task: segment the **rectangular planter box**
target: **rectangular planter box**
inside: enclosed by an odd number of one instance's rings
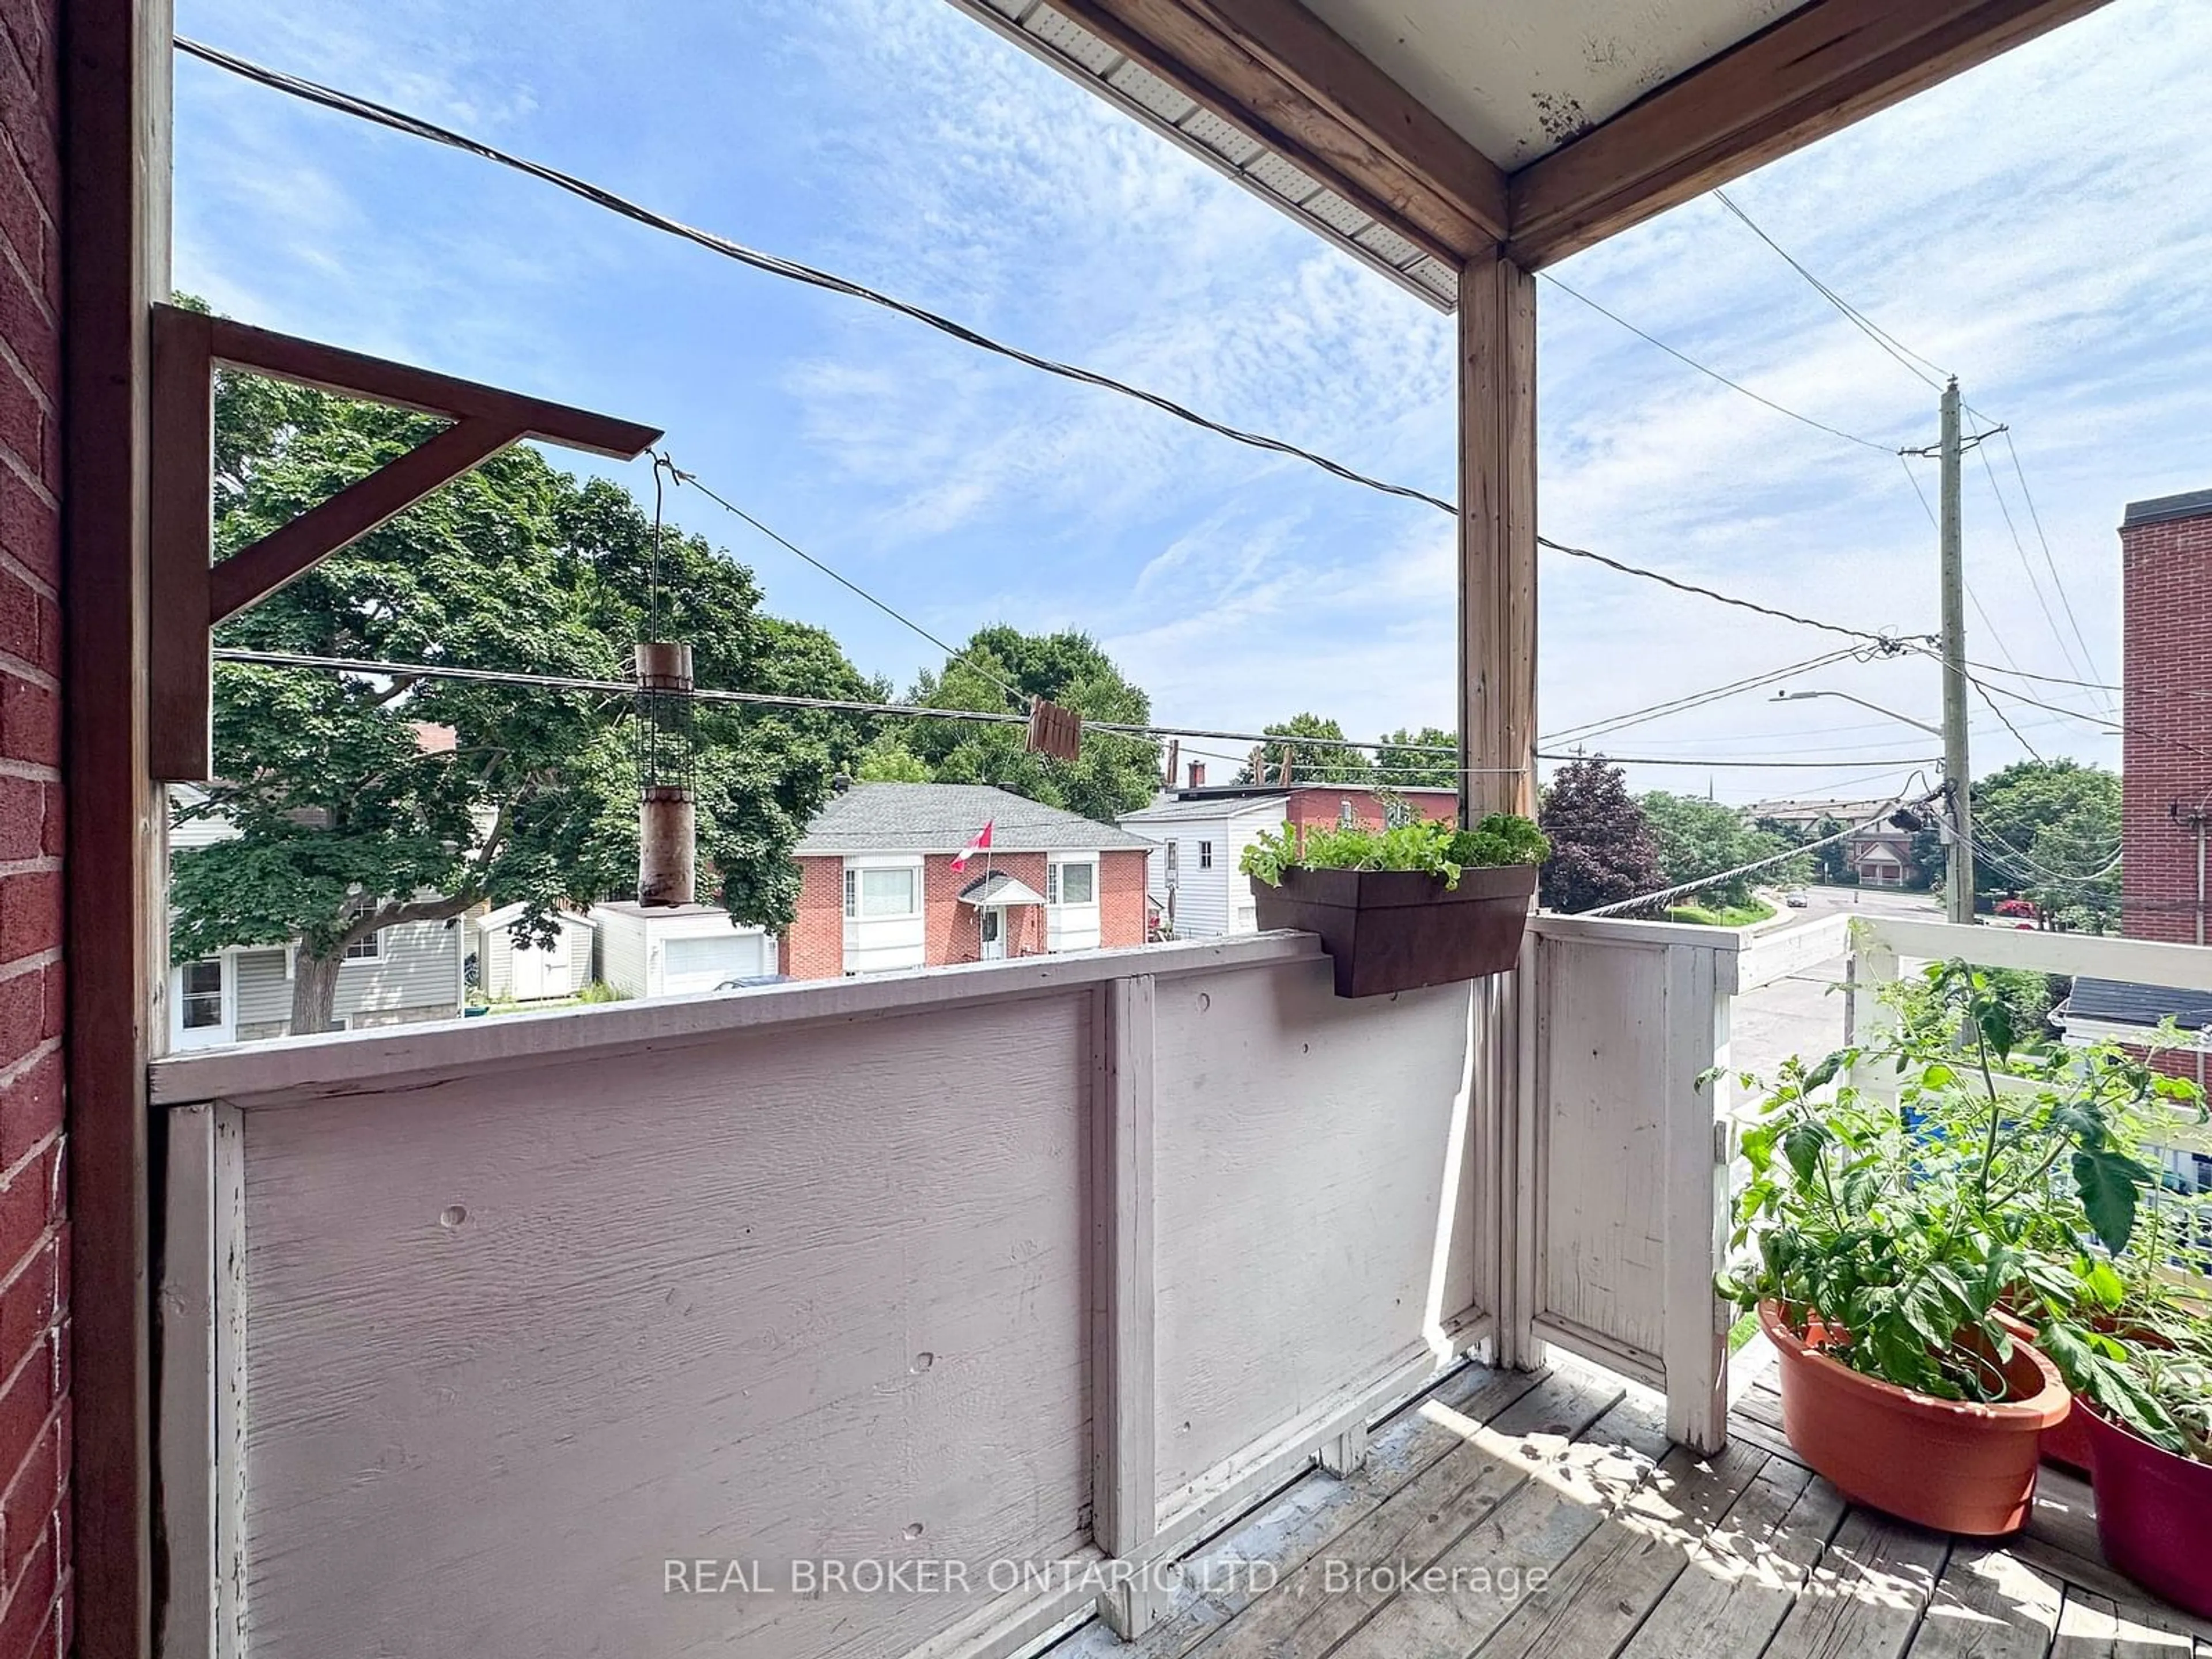
[[[1317,933],[1332,958],[1337,996],[1364,997],[1483,977],[1515,966],[1537,877],[1534,865],[1465,869],[1455,890],[1447,890],[1442,878],[1418,872],[1288,868],[1279,888],[1255,881],[1256,919],[1261,929],[1294,929]]]

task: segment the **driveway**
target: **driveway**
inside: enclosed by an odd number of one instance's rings
[[[1771,1077],[1783,1060],[1794,1054],[1816,1058],[1842,1045],[1844,1005],[1840,989],[1845,969],[1845,957],[1839,956],[1738,997],[1732,1005],[1730,1068]],[[1879,915],[1941,920],[1940,902],[1929,893],[1881,889],[1814,886],[1806,889],[1812,901],[1807,908],[1786,913],[1796,925],[1832,915]]]

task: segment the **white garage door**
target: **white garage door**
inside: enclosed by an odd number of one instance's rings
[[[662,994],[675,994],[711,990],[726,979],[764,974],[764,934],[735,934],[670,939],[665,948]]]

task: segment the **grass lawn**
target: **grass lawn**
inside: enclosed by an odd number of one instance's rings
[[[1727,927],[1746,927],[1767,920],[1778,914],[1773,905],[1755,898],[1749,905],[1728,907],[1717,909],[1695,905],[1670,906],[1666,912],[1667,920],[1673,921]]]

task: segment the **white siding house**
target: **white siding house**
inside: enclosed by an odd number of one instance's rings
[[[1243,852],[1261,833],[1278,828],[1285,819],[1289,798],[1281,794],[1166,801],[1118,817],[1119,827],[1157,844],[1147,860],[1147,890],[1178,939],[1194,939],[1257,931],[1251,882],[1238,869]]]
[[[594,907],[589,919],[598,930],[600,955],[599,977],[623,995],[638,998],[679,995],[712,991],[728,979],[768,975],[777,972],[775,940],[757,927],[738,927],[720,907],[696,905],[649,908],[630,902],[611,902]]]
[[[352,1029],[456,1017],[464,1001],[465,922],[458,920],[391,927],[351,947],[339,973],[333,1012],[341,1028]],[[294,984],[293,945],[232,947],[204,959],[171,968],[168,984],[170,1048],[186,1049],[282,1036],[289,1031]],[[168,839],[172,855],[235,837],[235,828],[220,817],[198,817],[172,824]],[[188,786],[171,786],[173,805],[180,807],[205,798]]]
[[[525,911],[519,902],[489,912],[473,921],[478,988],[492,1000],[541,1001],[573,997],[592,980],[596,928],[587,917],[564,910],[555,915],[559,936],[551,946],[516,943],[512,928]]]

